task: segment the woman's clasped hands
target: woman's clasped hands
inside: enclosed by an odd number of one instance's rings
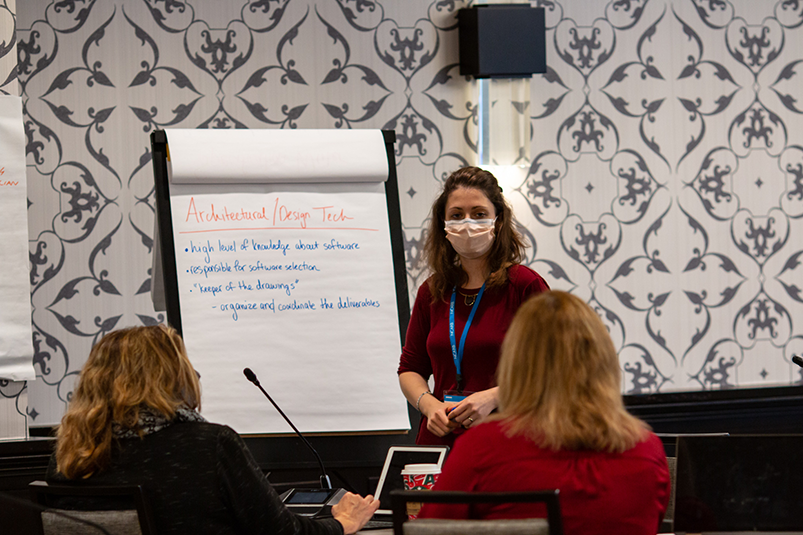
[[[433,396],[425,396],[420,405],[422,414],[427,417],[427,430],[439,437],[445,436],[461,426],[467,429],[482,420],[498,407],[498,389],[497,387],[474,393],[457,403],[442,402]]]

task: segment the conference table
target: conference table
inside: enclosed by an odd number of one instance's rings
[[[795,531],[778,532],[776,531],[771,532],[757,531],[740,531],[738,532],[730,531],[704,532],[699,534],[688,532],[690,533],[668,533],[665,535],[749,535],[803,535],[803,532]],[[380,529],[376,530],[363,530],[358,532],[358,535],[393,535],[393,529]]]
[[[746,531],[734,532],[723,531],[721,532],[703,532],[699,534],[691,533],[669,533],[665,535],[749,535],[803,535],[803,532],[795,531],[779,532],[775,531],[771,532],[755,531]],[[376,530],[363,530],[358,532],[358,535],[393,535],[393,529],[380,529]]]

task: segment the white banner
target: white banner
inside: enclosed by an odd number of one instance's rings
[[[33,357],[28,246],[27,197],[25,155],[25,139],[23,127],[21,98],[14,96],[0,96],[0,241],[3,245],[3,251],[0,255],[0,304],[0,379],[19,381],[36,379],[32,361]]]

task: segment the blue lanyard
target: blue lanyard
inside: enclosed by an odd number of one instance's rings
[[[458,391],[462,391],[462,379],[461,366],[466,337],[481,299],[483,295],[486,284],[484,282],[481,288],[474,303],[462,333],[459,346],[456,344],[454,311],[457,291],[456,286],[453,289],[450,302],[449,321],[449,331],[452,353],[457,375],[457,387]]]

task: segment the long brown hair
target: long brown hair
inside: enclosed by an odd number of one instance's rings
[[[499,418],[504,419],[509,435],[525,434],[542,447],[558,450],[562,449],[573,450],[583,449],[612,452],[623,452],[642,440],[648,426],[625,411],[620,389],[621,375],[618,358],[612,341],[605,326],[599,317],[584,301],[566,292],[550,291],[534,297],[521,306],[510,326],[503,344],[497,374],[500,408]]]
[[[57,431],[56,457],[58,470],[66,477],[72,479],[90,476],[108,467],[111,457],[113,422],[124,428],[142,432],[138,428],[139,409],[144,405],[171,419],[179,407],[200,408],[200,388],[197,376],[188,359],[182,339],[174,329],[162,325],[124,329],[107,334],[93,347],[83,368],[69,407]]]
[[[441,300],[454,286],[461,287],[467,282],[468,276],[459,264],[459,256],[446,238],[445,229],[445,210],[450,194],[458,188],[469,188],[481,191],[494,206],[496,213],[495,238],[492,246],[487,255],[491,275],[488,281],[488,288],[503,285],[507,280],[507,268],[522,261],[525,247],[522,237],[516,229],[512,209],[505,199],[494,175],[487,171],[476,167],[463,167],[452,173],[445,182],[441,193],[432,205],[429,227],[424,247],[424,255],[431,273],[429,284],[433,301]]]

